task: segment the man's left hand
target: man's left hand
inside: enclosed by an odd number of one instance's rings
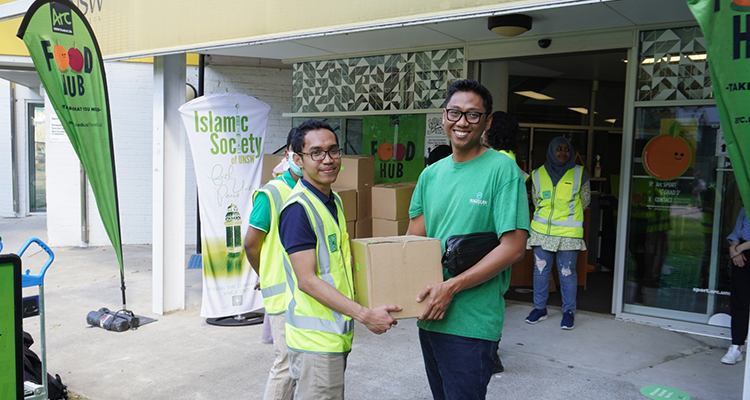
[[[455,294],[452,282],[450,280],[444,282],[436,283],[428,285],[417,297],[417,302],[421,302],[428,298],[428,302],[424,312],[419,318],[421,320],[441,320],[444,316]]]

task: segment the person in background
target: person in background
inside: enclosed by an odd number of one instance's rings
[[[519,125],[515,119],[505,112],[501,111],[495,111],[492,116],[492,122],[488,131],[484,135],[484,139],[485,145],[509,157],[515,162],[518,143]],[[522,170],[523,175],[525,180],[528,179],[528,175]]]
[[[490,128],[485,132],[483,137],[485,145],[503,154],[511,159],[515,162],[518,143],[519,124],[510,115],[502,111],[497,111],[492,114],[492,120]],[[495,358],[495,365],[492,374],[504,372],[504,367],[500,358],[498,349]],[[522,172],[525,181],[529,176],[523,170]],[[497,343],[499,348],[500,341]]]
[[[417,296],[417,301],[427,303],[418,323],[420,342],[430,388],[435,399],[484,399],[492,375],[498,340],[501,336],[505,309],[503,295],[508,288],[510,280],[509,266],[524,256],[529,224],[528,203],[524,182],[519,169],[511,159],[481,145],[482,134],[490,127],[493,97],[484,86],[473,80],[458,80],[449,88],[443,113],[444,130],[451,143],[453,154],[434,163],[424,170],[418,180],[409,209],[410,221],[407,234],[439,238],[444,248],[446,239],[453,235],[492,231],[500,240],[500,244],[477,263],[457,276],[452,276],[443,268],[444,281],[429,285]],[[435,193],[450,193],[441,197]]]
[[[552,266],[556,258],[560,282],[563,317],[560,325],[562,329],[569,330],[574,328],[574,316],[576,309],[577,282],[576,265],[578,253],[586,250],[583,234],[584,211],[590,204],[590,185],[588,175],[582,167],[575,164],[574,159],[575,152],[569,141],[563,137],[556,137],[549,143],[546,163],[532,172],[532,198],[535,208],[531,224],[531,235],[526,247],[533,249],[535,261],[533,280],[534,294],[534,308],[527,317],[525,321],[531,325],[547,318],[546,304],[549,294],[549,283]]]
[[[734,230],[726,239],[730,242],[729,253],[733,264],[731,274],[731,296],[730,300],[732,344],[720,361],[725,364],[732,365],[743,360],[742,349],[748,334],[748,321],[750,313],[750,274],[746,265],[750,252],[750,226],[744,205],[738,215]]]
[[[339,173],[343,153],[333,129],[325,122],[310,119],[297,127],[292,137],[293,163],[302,168],[303,177],[292,191],[281,211],[279,227],[279,235],[284,248],[283,259],[287,278],[286,301],[286,343],[289,350],[290,373],[296,384],[295,400],[344,399],[345,364],[352,345],[354,320],[359,321],[375,334],[382,334],[398,322],[389,313],[402,310],[397,305],[386,305],[371,309],[362,306],[353,301],[354,292],[349,239],[341,199],[331,188]]]
[[[244,244],[247,258],[251,265],[259,276],[259,288],[263,297],[266,316],[270,323],[275,358],[269,374],[263,400],[291,400],[294,392],[294,382],[290,376],[288,354],[285,336],[285,305],[286,280],[282,255],[283,251],[278,232],[279,214],[282,206],[302,175],[301,169],[295,164],[289,162],[289,168],[283,174],[269,182],[253,194],[253,206],[249,221],[249,225]],[[292,158],[291,141],[295,128],[288,133],[285,154],[287,158]]]

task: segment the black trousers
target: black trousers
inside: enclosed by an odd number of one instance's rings
[[[750,250],[743,252],[747,260],[744,267],[739,267],[732,264],[731,291],[730,308],[732,317],[731,322],[732,344],[737,345],[743,345],[747,337],[748,331],[748,324],[750,313]]]

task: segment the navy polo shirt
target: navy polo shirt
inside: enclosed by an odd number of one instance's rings
[[[279,226],[279,233],[281,242],[288,254],[292,254],[297,252],[316,248],[317,242],[317,237],[307,214],[303,206],[298,203],[293,203],[284,209],[280,215]],[[310,192],[316,196],[324,204],[331,214],[338,224],[337,210],[333,192],[330,192],[330,197],[326,195],[312,185],[303,178],[297,183],[302,185]]]

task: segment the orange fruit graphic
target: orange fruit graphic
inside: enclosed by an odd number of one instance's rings
[[[734,3],[741,6],[750,6],[750,0],[733,0]]]
[[[60,70],[64,71],[68,68],[69,64],[69,59],[67,51],[64,46],[58,45],[54,45],[53,50],[54,58]]]
[[[386,142],[384,142],[378,147],[378,151],[377,152],[380,159],[380,160],[385,161],[390,160],[393,154],[393,148],[391,144]]]
[[[675,179],[685,173],[691,164],[692,158],[692,151],[690,146],[686,140],[679,135],[679,126],[676,121],[670,128],[668,133],[660,134],[649,141],[644,148],[642,157],[643,161],[643,165],[647,173],[656,179],[665,181]]]

